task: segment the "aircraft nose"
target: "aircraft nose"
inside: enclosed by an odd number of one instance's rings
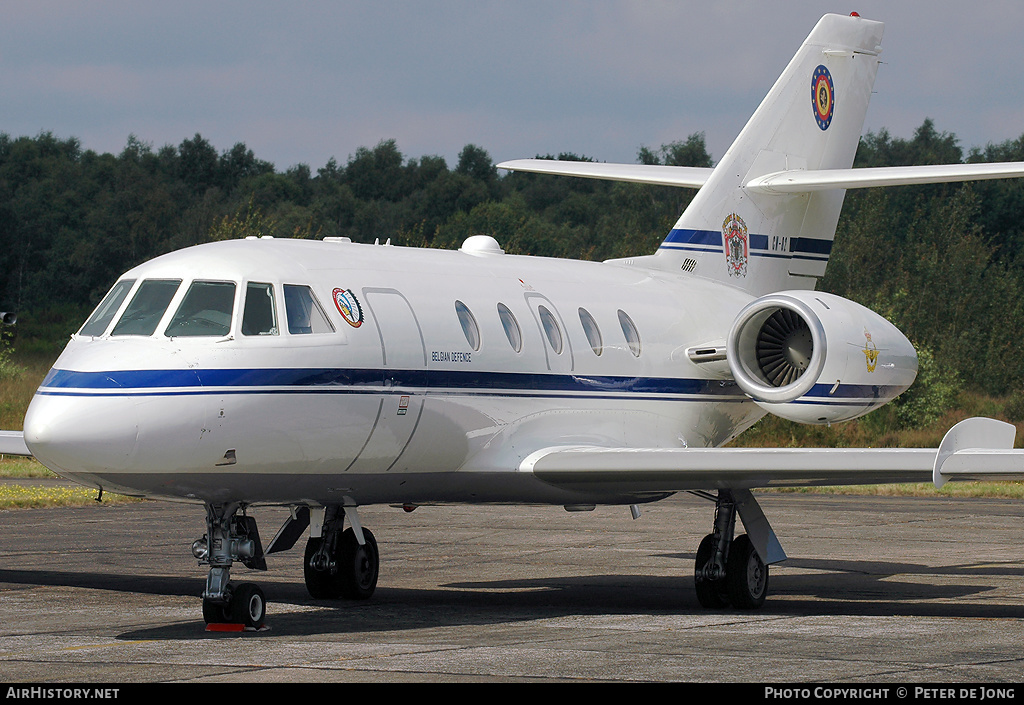
[[[65,396],[37,393],[30,404],[24,420],[24,440],[33,456],[49,468],[60,473],[90,472],[98,470],[124,469],[128,467],[138,440],[138,426],[135,420],[133,400],[122,397]]]

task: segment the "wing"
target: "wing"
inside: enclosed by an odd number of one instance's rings
[[[611,448],[577,446],[550,447],[534,452],[522,461],[519,471],[530,472],[543,481],[563,488],[645,493],[717,489],[746,489],[774,486],[814,486],[908,482],[934,482],[937,488],[949,480],[1024,480],[1024,450],[1013,450],[1015,426],[991,419],[977,418],[960,422],[947,433],[938,449],[864,448],[860,449],[784,448]]]
[[[32,456],[24,441],[23,432],[19,431],[0,431],[0,455]]]
[[[505,170],[632,182],[659,185],[695,188],[701,188],[714,169],[709,168],[654,165],[623,164],[535,159],[521,159],[499,163],[497,167]]]

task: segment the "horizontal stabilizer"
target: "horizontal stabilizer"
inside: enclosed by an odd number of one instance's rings
[[[744,186],[747,190],[760,193],[775,194],[801,193],[833,189],[848,189],[941,183],[1024,177],[1024,162],[936,165],[813,170],[792,170],[769,173],[748,181]]]
[[[9,455],[30,457],[32,455],[24,442],[23,432],[19,431],[0,431],[0,455]]]
[[[517,171],[620,181],[679,187],[701,188],[714,170],[710,168],[655,165],[624,164],[538,159],[521,159],[499,163],[497,168],[513,171]]]
[[[1024,480],[1024,450],[1012,450],[1014,426],[989,419],[970,419],[952,427],[939,449],[863,448],[605,448],[588,446],[552,447],[534,452],[522,461],[519,470],[532,473],[541,480],[566,488],[627,492],[652,493],[721,488],[748,488],[782,486],[817,486],[935,481],[937,487],[947,480]]]
[[[776,171],[747,181],[742,187],[752,192],[768,194],[802,193],[835,189],[849,189],[959,182],[1024,177],[1024,162],[987,163],[882,167],[864,168]],[[565,161],[538,159],[524,159],[504,162],[497,167],[507,170],[693,188],[701,188],[713,170],[709,168]]]

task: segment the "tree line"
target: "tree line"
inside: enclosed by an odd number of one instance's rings
[[[221,152],[200,135],[156,149],[131,136],[120,155],[84,150],[79,140],[42,133],[32,138],[0,134],[0,310],[17,310],[25,318],[56,321],[72,331],[124,270],[162,253],[207,241],[251,234],[311,238],[346,236],[357,242],[386,241],[398,245],[455,248],[470,234],[491,234],[510,253],[598,260],[654,252],[694,193],[684,189],[520,173],[500,175],[487,150],[466,144],[453,168],[440,156],[405,157],[393,139],[359,149],[343,164],[332,158],[315,171],[303,163],[280,172],[241,143]],[[1001,181],[849,191],[828,270],[819,288],[859,301],[886,316],[908,335],[943,380],[991,394],[1008,394],[1024,386],[1024,181]],[[939,132],[928,119],[906,140],[882,131],[862,137],[856,166],[884,166],[981,161],[1024,161],[1024,138],[963,152],[955,135]],[[637,162],[685,166],[712,166],[702,133],[656,148],[640,147]],[[576,154],[558,154],[559,159],[588,159]]]

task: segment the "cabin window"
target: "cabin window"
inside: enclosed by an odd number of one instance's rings
[[[279,333],[276,316],[273,285],[262,283],[249,282],[247,285],[242,320],[241,330],[242,334],[247,336],[262,335],[275,335]]]
[[[581,307],[578,311],[581,323],[589,343],[595,355],[601,356],[603,349],[603,342],[601,334],[596,322],[590,313],[585,309]]]
[[[135,279],[118,281],[101,302],[78,334],[86,336],[98,336],[102,335],[125,299],[134,284]]]
[[[334,328],[324,313],[310,287],[306,286],[285,284],[283,288],[289,334],[318,334],[334,332]]]
[[[521,331],[517,322],[514,316],[508,307],[498,302],[497,309],[504,331],[509,342],[514,351],[520,353],[522,346],[522,340]]]
[[[178,309],[164,333],[169,337],[187,337],[226,336],[230,333],[236,286],[233,282],[203,281],[195,281],[190,286]]]
[[[457,300],[455,303],[455,308],[464,334],[472,350],[478,351],[480,347],[480,334],[478,325],[473,315],[466,305],[462,302]]]
[[[538,311],[544,332],[553,351],[557,354],[561,354],[563,347],[563,342],[561,332],[554,315],[544,306],[538,306]]]
[[[625,338],[630,350],[634,356],[639,357],[641,351],[641,347],[639,335],[635,325],[629,316],[623,310],[618,310],[618,318]]]
[[[154,279],[143,281],[126,309],[111,332],[111,336],[133,335],[148,336],[152,335],[180,285],[181,279]]]

